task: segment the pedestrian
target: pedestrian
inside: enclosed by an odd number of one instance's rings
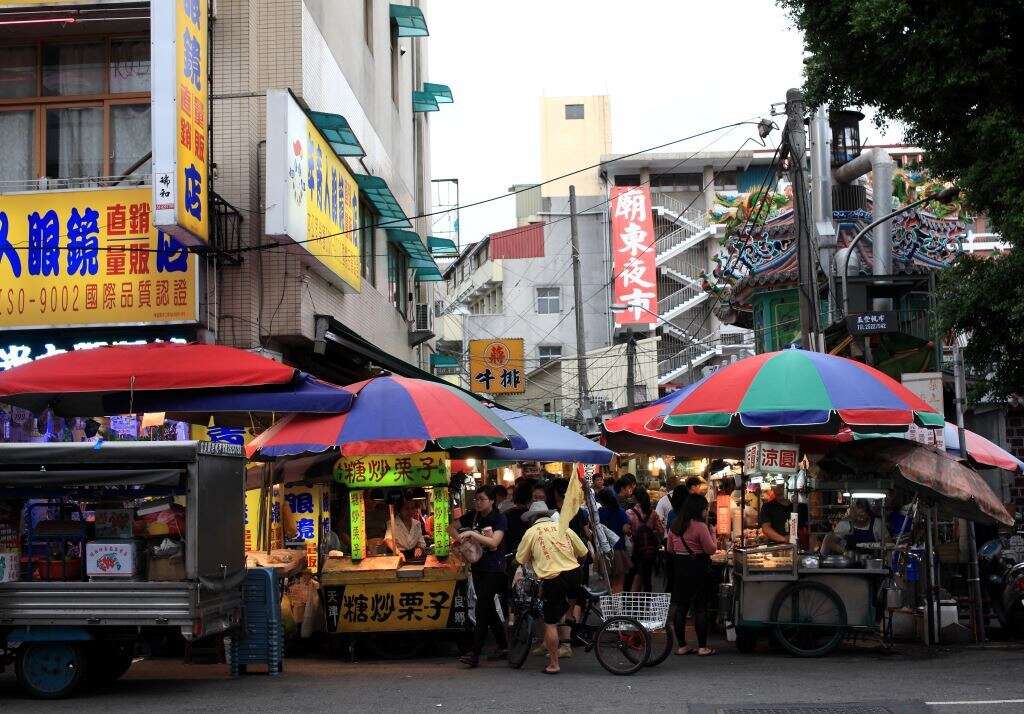
[[[708,646],[707,585],[710,574],[710,556],[716,552],[717,544],[707,525],[708,503],[706,498],[697,494],[690,494],[677,513],[670,527],[667,547],[673,560],[672,622],[678,647],[676,655],[685,655],[695,652],[700,656],[715,655],[716,651]],[[696,650],[686,645],[686,618],[692,605],[694,624],[698,645]]]
[[[559,673],[559,641],[558,626],[573,602],[582,598],[582,571],[579,561],[587,555],[587,548],[571,528],[560,533],[557,524],[551,520],[552,511],[542,502],[534,501],[523,517],[530,523],[516,553],[516,560],[525,566],[529,564],[543,584],[542,591],[544,627],[544,644],[548,654],[548,663],[542,671],[546,674],[554,675]]]
[[[680,485],[678,476],[671,474],[666,478],[666,489],[665,493],[659,500],[655,509],[660,519],[663,526],[663,538],[667,536],[667,529],[671,522],[669,518],[669,513],[673,508],[671,500],[671,496],[674,490]]]
[[[612,549],[612,562],[610,578],[612,594],[622,592],[626,575],[633,567],[626,547],[626,540],[631,532],[628,518],[624,510],[620,507],[616,497],[607,490],[602,490],[597,496],[597,500],[600,505],[598,512],[599,522],[618,537]]]
[[[614,487],[615,494],[621,508],[627,509],[633,505],[633,495],[638,485],[636,477],[632,474],[627,473],[616,481]]]
[[[506,513],[511,508],[513,504],[509,497],[509,492],[507,487],[501,484],[495,485],[496,501],[496,508],[501,513]]]
[[[499,648],[494,657],[504,657],[507,652],[507,640],[504,626],[500,620],[495,605],[495,596],[499,597],[504,608],[508,580],[506,571],[504,537],[508,529],[506,516],[498,512],[495,506],[495,494],[493,485],[485,485],[477,488],[474,495],[475,510],[464,515],[460,521],[461,526],[467,530],[458,531],[457,540],[465,539],[479,544],[483,550],[481,557],[471,565],[473,584],[476,595],[474,641],[471,653],[460,657],[460,661],[471,668],[477,668],[489,628],[492,632]]]
[[[528,526],[521,518],[531,503],[533,490],[532,484],[523,481],[513,489],[511,501],[512,505],[505,513],[507,524],[507,529],[505,537],[505,543],[506,553],[514,554]],[[514,559],[510,563],[514,565]]]
[[[641,487],[634,492],[635,503],[627,512],[632,532],[633,551],[632,556],[633,569],[625,582],[630,592],[653,592],[653,574],[662,543],[663,526],[657,513],[653,508],[647,490]]]

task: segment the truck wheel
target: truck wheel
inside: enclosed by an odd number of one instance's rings
[[[131,666],[133,660],[131,654],[126,652],[121,648],[115,645],[97,645],[90,649],[89,655],[88,679],[90,684],[101,686],[112,684],[125,674]]]
[[[86,675],[85,651],[80,645],[56,642],[27,643],[19,648],[16,670],[17,678],[21,687],[33,697],[44,699],[57,699],[67,697],[75,691]]]

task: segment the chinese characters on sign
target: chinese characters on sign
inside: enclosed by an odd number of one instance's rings
[[[208,0],[167,0],[153,4],[151,15],[152,53],[152,92],[153,179],[152,195],[155,225],[185,242],[204,242],[209,240],[208,142]]]
[[[351,488],[372,488],[418,486],[448,486],[450,476],[446,452],[424,452],[405,455],[375,455],[359,457],[343,457],[335,463],[334,476],[335,480]]]
[[[746,445],[744,463],[744,473],[748,475],[765,474],[789,474],[796,473],[800,467],[799,449],[798,445],[779,443],[758,442]]]
[[[865,335],[898,332],[897,316],[894,311],[876,311],[847,316],[847,325],[850,335]]]
[[[317,572],[319,556],[318,545],[320,536],[330,528],[329,507],[329,491],[327,487],[319,484],[308,486],[301,483],[285,484],[282,499],[284,506],[283,514],[285,541],[304,541],[307,555],[307,567],[313,572]],[[328,502],[325,509],[324,502]]]
[[[521,394],[525,392],[524,342],[522,338],[508,338],[496,340],[469,340],[470,372],[471,391],[480,393],[501,394]]]
[[[450,540],[448,532],[448,528],[450,521],[450,503],[448,490],[447,486],[436,486],[431,490],[431,494],[434,518],[434,554],[439,557],[444,557],[450,555]]]
[[[365,556],[365,508],[364,491],[354,489],[349,492],[351,557],[353,561],[362,560]]]
[[[265,539],[267,515],[269,515],[270,525],[270,548],[283,548],[281,491],[279,486],[274,486],[269,504],[270,510],[269,514],[261,507],[262,493],[261,489],[250,489],[245,492],[244,501],[245,510],[244,517],[244,544],[246,552],[260,550],[266,547]]]
[[[0,196],[0,328],[56,328],[62,326],[189,323],[197,320],[196,257],[175,239],[157,230],[151,220],[149,189],[124,189],[15,194]]]
[[[425,584],[385,583],[352,584],[342,587],[326,587],[325,593],[328,627],[331,632],[352,632],[441,629],[448,627],[462,627],[466,624],[465,609],[464,581],[439,581]]]
[[[657,296],[655,234],[650,205],[650,192],[648,186],[634,187],[613,186],[611,190],[612,202],[612,246],[614,277],[613,292],[613,303],[628,306],[626,311],[615,313],[615,326],[637,324],[649,325],[657,321]]]
[[[358,290],[361,284],[361,269],[358,240],[359,210],[359,189],[352,174],[287,90],[270,90],[267,94],[267,206],[265,228],[267,235],[288,237],[301,243],[301,249],[310,253],[329,280],[340,280]]]

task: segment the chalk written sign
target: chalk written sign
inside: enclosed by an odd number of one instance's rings
[[[866,335],[898,332],[897,314],[893,311],[873,311],[847,316],[847,327],[850,335]]]
[[[376,488],[448,485],[450,478],[450,473],[446,452],[424,452],[404,455],[375,455],[341,458],[335,464],[334,477],[337,482],[352,488]]]
[[[781,474],[796,473],[799,468],[799,447],[793,444],[761,442],[746,445],[744,463],[744,474],[762,474],[766,473]]]

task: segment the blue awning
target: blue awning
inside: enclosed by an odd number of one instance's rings
[[[438,104],[445,103],[454,103],[452,91],[448,85],[436,83],[423,83],[423,90],[433,95]]]
[[[336,153],[340,156],[364,157],[366,153],[355,135],[346,119],[341,115],[322,112],[311,112],[309,114],[311,120],[326,138]]]
[[[415,269],[415,279],[420,282],[441,282],[443,278],[439,269],[418,234],[412,231],[391,229],[387,231],[388,240],[402,247],[409,259],[409,267]]]
[[[458,257],[458,248],[453,240],[437,236],[428,236],[427,246],[432,256],[438,258]]]
[[[410,5],[390,4],[390,17],[392,22],[396,27],[397,37],[421,37],[428,36],[429,32],[422,10],[418,7]]]
[[[425,91],[414,91],[412,93],[413,112],[430,112],[439,110],[438,102],[434,95]]]
[[[373,206],[379,216],[379,222],[383,227],[396,229],[413,227],[406,215],[385,181],[380,177],[358,174],[353,175],[362,193]]]
[[[430,366],[436,368],[458,368],[460,365],[459,358],[454,355],[442,353],[432,353],[430,356]]]
[[[483,459],[500,459],[512,461],[556,461],[608,465],[614,453],[606,448],[577,433],[543,418],[513,411],[496,408],[495,412],[521,435],[526,440],[528,447],[524,449],[490,447],[474,451]]]

